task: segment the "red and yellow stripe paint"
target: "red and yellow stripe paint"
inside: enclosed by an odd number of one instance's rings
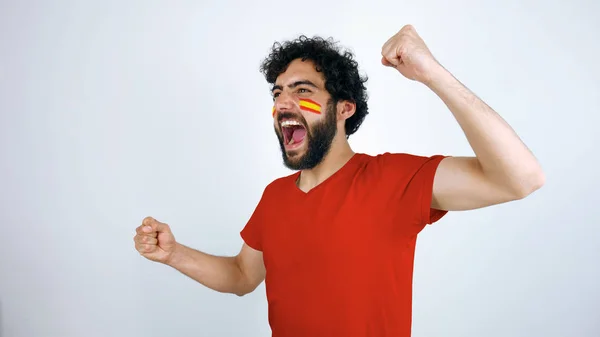
[[[321,112],[321,105],[318,103],[312,100],[308,99],[300,99],[299,103],[300,109],[318,114],[322,113]]]
[[[318,103],[312,100],[308,99],[300,99],[299,101],[299,105],[300,109],[310,112],[318,114],[321,114],[321,105]],[[272,108],[272,115],[274,118],[276,111],[276,109],[274,105]]]

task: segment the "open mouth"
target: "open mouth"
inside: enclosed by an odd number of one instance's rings
[[[302,143],[306,136],[306,130],[304,126],[300,122],[293,120],[285,120],[281,122],[281,128],[284,140],[285,147],[294,147],[294,148],[298,146]]]

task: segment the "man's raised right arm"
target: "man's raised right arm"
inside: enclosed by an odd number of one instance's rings
[[[168,225],[160,222],[148,216],[137,229],[134,239],[136,250],[143,256],[150,260],[163,263],[170,266],[196,281],[213,290],[224,293],[229,293],[242,296],[253,291],[265,279],[265,270],[262,253],[244,244],[237,256],[218,256],[205,253],[177,243]]]

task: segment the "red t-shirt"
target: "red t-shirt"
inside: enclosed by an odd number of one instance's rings
[[[315,337],[349,336],[406,337],[411,336],[413,263],[417,234],[427,225],[439,220],[447,212],[431,209],[432,189],[435,172],[443,156],[424,157],[407,154],[383,154],[375,156],[360,153],[354,155],[341,169],[306,194],[294,184],[300,172],[275,180],[267,186],[258,205],[241,233],[243,239],[250,247],[262,251],[266,270],[265,284],[268,303],[269,323],[274,337],[306,336]]]

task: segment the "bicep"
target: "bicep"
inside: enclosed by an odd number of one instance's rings
[[[244,243],[239,253],[236,258],[239,266],[242,272],[242,274],[250,289],[253,290],[264,280],[266,273],[263,258],[263,253],[260,251],[252,248],[245,243]]]
[[[514,199],[512,193],[504,187],[494,183],[486,177],[476,157],[447,157],[440,162],[435,174],[433,186],[432,208],[451,211],[468,210],[480,208],[502,203],[510,201]]]

